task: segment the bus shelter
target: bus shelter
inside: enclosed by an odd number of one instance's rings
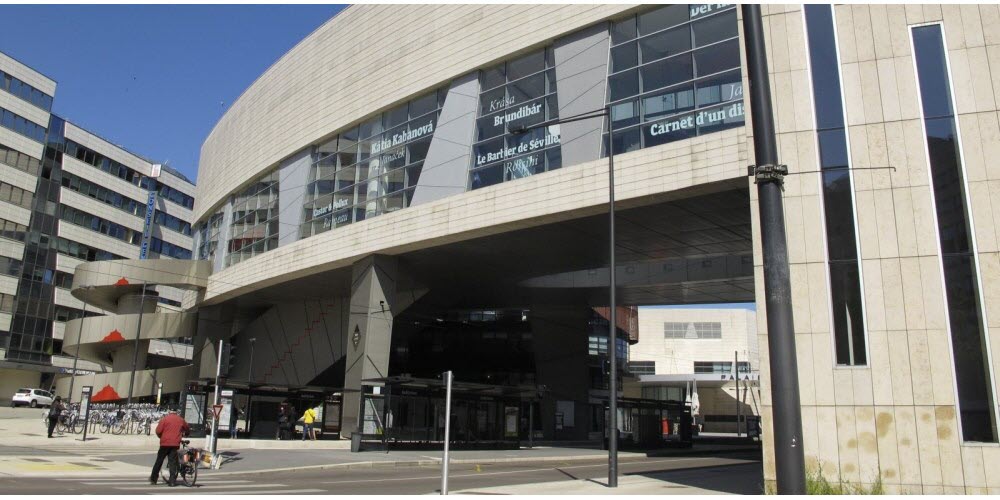
[[[352,448],[358,451],[375,447],[394,448],[438,448],[443,445],[445,421],[445,382],[442,380],[396,376],[362,381],[361,414],[361,432]],[[504,386],[452,381],[450,441],[452,447],[468,449],[517,449],[520,445],[520,428],[522,403],[538,400],[538,389],[534,386]]]

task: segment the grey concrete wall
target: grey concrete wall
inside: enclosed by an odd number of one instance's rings
[[[475,131],[475,123],[478,106],[479,83],[477,73],[470,73],[452,82],[438,121],[433,137],[412,202],[411,207],[467,191],[468,174]]]
[[[302,222],[303,213],[302,206],[307,186],[312,159],[311,150],[305,149],[281,163],[279,173],[279,246],[297,241],[299,233],[299,227]]]
[[[554,50],[559,108],[559,116],[563,118],[602,109],[605,105],[607,66],[609,47],[608,24],[602,23],[555,41]],[[605,117],[597,118],[562,124],[560,128],[563,167],[595,160],[600,157],[602,129]]]
[[[230,369],[229,379],[247,381],[250,369],[250,338],[255,338],[253,365],[253,383],[269,383],[294,386],[309,385],[312,380],[344,356],[343,339],[347,300],[342,297],[329,299],[292,301],[275,305],[255,319],[248,322],[236,320],[233,329],[238,331],[232,339],[238,349],[235,363]]]

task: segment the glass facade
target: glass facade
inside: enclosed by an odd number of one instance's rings
[[[614,152],[618,154],[744,125],[744,113],[736,6],[723,4],[701,5],[676,4],[662,7],[613,23],[611,30],[611,49],[607,93],[614,130]],[[607,149],[607,135],[605,135],[605,153]]]
[[[123,164],[94,151],[71,140],[66,140],[66,154],[105,172],[147,190],[155,183],[155,188],[161,197],[188,209],[193,209],[194,198],[179,191],[163,183],[162,178],[159,180],[143,175],[139,172]]]
[[[562,167],[559,125],[528,128],[558,118],[558,109],[553,49],[549,47],[480,71],[480,94],[469,182],[469,188],[473,190],[506,181],[529,176]]]
[[[0,144],[0,162],[28,173],[36,177],[40,171],[41,161],[26,154],[20,152],[6,145]]]
[[[265,252],[277,248],[279,233],[279,172],[276,170],[259,178],[233,198],[233,216],[229,231],[227,265],[231,265]]]
[[[53,98],[49,95],[20,80],[16,77],[3,71],[0,71],[0,89],[8,92],[46,111],[50,111]]]
[[[222,212],[217,212],[209,218],[208,222],[204,222],[200,224],[198,229],[200,238],[197,258],[201,260],[214,260],[219,245],[222,223],[224,215]]]
[[[68,172],[63,172],[61,183],[63,187],[100,201],[140,218],[144,218],[146,211],[146,204],[130,198],[115,191],[91,182]]]
[[[392,212],[409,206],[426,157],[446,93],[442,90],[431,92],[371,118],[347,130],[315,149],[309,183],[305,196],[303,223],[300,230],[304,238],[382,214]]]
[[[956,380],[962,435],[964,441],[997,442],[996,415],[993,380],[989,366],[987,338],[979,289],[975,244],[967,208],[965,175],[951,90],[950,77],[941,24],[911,27],[926,140],[935,207]]]
[[[31,215],[25,241],[21,270],[9,332],[0,332],[0,345],[5,345],[7,349],[6,358],[10,360],[48,364],[55,352],[52,334],[52,323],[55,316],[54,278],[56,270],[56,252],[51,241],[56,237],[58,225],[57,217],[63,144],[64,120],[51,115],[41,172],[37,179],[35,192],[30,203]]]
[[[804,6],[808,41],[822,183],[834,339],[837,365],[867,365],[867,357],[860,263],[858,257],[854,194],[845,126],[833,11],[830,5],[811,4]]]
[[[45,138],[46,128],[27,119],[11,111],[0,108],[0,125],[21,135],[44,144]]]

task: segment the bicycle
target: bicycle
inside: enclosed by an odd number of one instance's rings
[[[178,466],[177,477],[181,484],[192,488],[196,483],[198,471],[198,465],[201,460],[202,450],[198,448],[189,448],[190,440],[181,440],[181,447],[174,453],[177,453]],[[164,481],[169,483],[169,466],[166,470],[161,469],[161,476]]]

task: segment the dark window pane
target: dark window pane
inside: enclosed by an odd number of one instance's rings
[[[728,12],[710,17],[700,21],[692,23],[692,28],[695,46],[702,46],[737,36],[738,32],[736,9]]]
[[[697,50],[694,54],[696,72],[698,76],[704,76],[726,70],[740,67],[739,40],[732,40],[725,42],[702,49]]]
[[[616,104],[612,106],[611,114],[614,128],[624,128],[639,123],[639,115],[638,102],[634,100]]]
[[[696,135],[696,127],[694,115],[688,114],[682,116],[678,116],[643,126],[644,147],[649,147],[692,137]]]
[[[641,67],[642,77],[642,87],[644,93],[653,90],[690,80],[692,79],[692,67],[690,54],[682,55],[663,60]]]
[[[535,75],[518,81],[509,85],[507,91],[512,105],[530,100],[541,96],[545,94],[545,73],[540,73]]]
[[[848,153],[844,129],[837,129],[833,130],[823,131],[818,133],[818,138],[820,150],[820,160],[822,169],[845,169],[849,166],[848,159]]]
[[[383,121],[385,129],[390,129],[406,122],[408,118],[407,110],[407,106],[403,105],[389,111],[384,114]]]
[[[498,111],[503,109],[507,106],[508,102],[505,97],[506,95],[506,91],[505,87],[500,87],[480,94],[480,116]]]
[[[696,102],[699,107],[735,100],[742,99],[742,89],[741,76],[739,70],[730,72],[696,82],[697,91],[696,94]]]
[[[957,143],[952,117],[925,120],[927,139],[942,251],[945,254],[970,252],[972,247],[965,209],[965,196],[962,183],[961,162],[957,148]]]
[[[644,38],[639,41],[643,64],[649,62],[683,52],[691,49],[690,30],[686,25],[678,28],[674,29]]]
[[[636,19],[633,15],[628,18],[618,22],[613,23],[611,29],[611,43],[616,44],[636,38]]]
[[[496,164],[496,165],[473,171],[471,174],[471,189],[476,189],[492,185],[497,184],[503,181],[503,164]]]
[[[638,71],[634,69],[619,74],[613,75],[609,77],[609,88],[610,100],[614,101],[636,95],[639,91]]]
[[[640,35],[645,35],[683,23],[689,20],[688,4],[672,4],[639,15],[638,22]]]
[[[653,120],[684,111],[694,109],[694,89],[689,85],[683,85],[643,98],[642,102],[643,116],[645,121]]]
[[[481,85],[483,90],[487,90],[504,84],[506,81],[505,65],[502,63],[494,67],[483,70],[480,77]]]
[[[699,135],[723,130],[743,125],[744,121],[744,109],[742,101],[719,107],[701,110],[696,115],[696,121]]]
[[[494,137],[504,132],[504,126],[502,120],[503,113],[498,113],[480,118],[477,121],[477,139],[479,141]],[[499,124],[496,123],[498,118],[502,118]]]
[[[411,119],[419,117],[437,109],[437,97],[436,93],[432,93],[425,96],[412,100],[409,105],[409,113]]]
[[[831,292],[837,365],[866,365],[866,358],[860,284],[857,261],[830,262]]]
[[[996,435],[993,426],[994,408],[987,356],[987,348],[984,344],[985,336],[982,327],[974,261],[970,255],[942,256],[948,302],[950,326],[963,435],[964,441],[996,442]]]
[[[507,67],[508,77],[508,81],[512,81],[537,72],[542,71],[545,67],[544,51],[539,51],[508,63]]]
[[[925,118],[948,116],[952,115],[951,95],[940,25],[931,25],[912,29],[919,85],[924,114]]]
[[[831,5],[807,4],[805,10],[812,77],[813,92],[818,129],[839,128],[844,127],[839,68]]]
[[[636,46],[636,42],[630,42],[611,49],[611,65],[610,72],[616,72],[631,68],[638,64],[638,54]]]
[[[639,127],[635,127],[624,131],[615,131],[613,143],[614,147],[614,154],[620,154],[637,150],[641,148]]]
[[[857,256],[850,177],[848,170],[837,170],[823,173],[823,196],[829,257],[830,261],[838,261],[855,260]]]

